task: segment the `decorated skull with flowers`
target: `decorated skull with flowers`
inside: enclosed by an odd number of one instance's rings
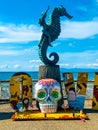
[[[36,100],[38,100],[41,112],[46,113],[53,113],[57,111],[57,107],[58,101],[59,100],[61,99],[60,86],[60,85],[57,81],[53,79],[48,78],[46,79],[42,79],[38,81],[35,85],[35,96]]]

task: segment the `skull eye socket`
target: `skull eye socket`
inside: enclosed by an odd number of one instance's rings
[[[55,99],[59,98],[59,92],[56,90],[52,90],[51,94],[52,98],[56,98]]]
[[[43,90],[39,90],[37,94],[37,98],[41,100],[45,98],[46,96],[46,92]]]

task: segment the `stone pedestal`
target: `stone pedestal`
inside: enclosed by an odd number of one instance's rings
[[[41,65],[39,68],[39,73],[38,78],[39,80],[45,78],[51,78],[57,80],[60,84],[61,82],[60,72],[59,65],[50,66],[48,65]]]
[[[46,78],[51,78],[57,80],[61,85],[61,78],[60,73],[60,69],[59,65],[49,66],[51,65],[41,65],[39,68],[38,80]],[[63,100],[62,87],[61,88],[61,93],[62,97],[58,104],[59,104],[58,107],[60,108],[64,102]],[[38,103],[37,102],[37,107],[39,107]]]

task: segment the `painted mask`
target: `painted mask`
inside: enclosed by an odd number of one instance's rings
[[[60,87],[60,85],[56,80],[52,79],[48,78],[50,79],[43,79],[38,81],[35,86],[35,97],[37,101],[38,99],[39,103],[39,104],[41,112],[46,113],[53,113],[57,111],[57,106],[58,100],[62,99],[61,98]]]

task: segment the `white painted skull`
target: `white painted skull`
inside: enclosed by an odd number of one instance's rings
[[[48,78],[50,79],[43,79],[38,81],[35,86],[35,97],[37,101],[38,99],[39,103],[41,112],[46,113],[53,113],[57,111],[57,106],[58,100],[62,99],[61,98],[60,87],[60,85],[56,80],[52,79]]]

